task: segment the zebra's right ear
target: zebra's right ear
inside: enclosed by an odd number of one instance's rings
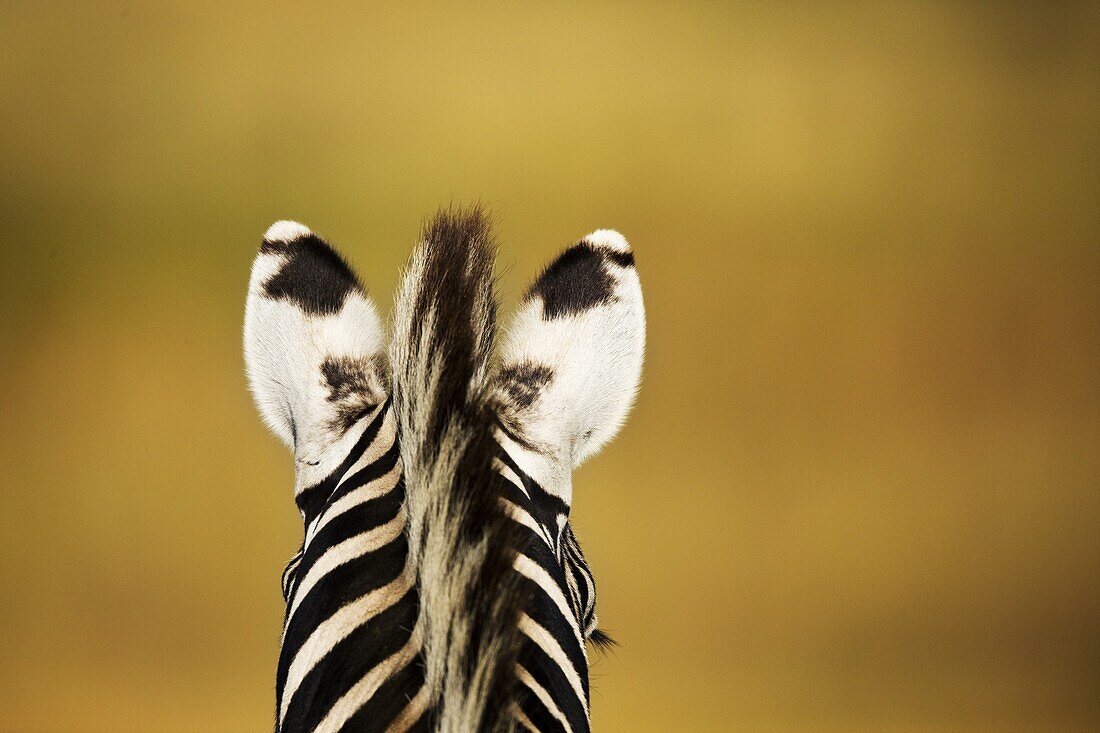
[[[640,285],[632,251],[624,237],[613,230],[598,230],[567,249],[542,272],[524,298],[503,347],[495,385],[502,401],[501,420],[517,439],[569,471],[597,452],[614,437],[628,414],[640,381],[645,341],[645,315]]]
[[[388,389],[383,332],[377,311],[346,261],[327,243],[301,224],[282,220],[269,227],[252,268],[244,325],[244,353],[251,392],[264,423],[294,451],[298,466],[319,464],[325,449],[340,439],[355,423],[385,400]]]

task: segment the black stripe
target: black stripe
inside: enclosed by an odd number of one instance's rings
[[[530,501],[528,494],[525,494],[521,487],[510,480],[503,481],[503,497],[510,501],[520,506],[526,507]]]
[[[582,629],[587,628],[595,611],[595,580],[571,527],[567,523],[564,534],[564,540],[563,567],[566,574],[572,578],[577,588],[577,595],[575,612],[581,621]]]
[[[281,696],[289,667],[295,656],[318,626],[346,604],[388,584],[398,577],[404,568],[407,556],[407,540],[402,536],[378,550],[348,563],[332,571],[320,582],[314,592],[309,593],[296,610],[287,627],[279,659],[276,689]]]
[[[409,664],[389,678],[377,691],[375,695],[350,718],[340,730],[350,733],[381,733],[387,730],[390,724],[404,709],[425,683],[425,676],[422,656],[418,654]],[[420,721],[412,730],[428,731],[429,711],[425,711]]]
[[[307,527],[320,511],[343,477],[360,458],[374,440],[390,407],[390,400],[387,400],[352,448],[348,455],[334,471],[319,483],[300,492],[296,497],[295,501],[304,518]]]
[[[569,516],[569,506],[558,497],[547,492],[532,478],[522,470],[503,448],[498,445],[498,457],[520,480],[527,492],[526,496],[510,479],[502,475],[506,498],[526,510],[537,523],[544,528],[551,542],[556,542],[558,532],[556,519],[560,515]]]
[[[520,694],[519,707],[540,733],[565,733],[565,729],[558,719],[552,715],[546,707],[531,690],[520,683]]]
[[[521,662],[535,680],[546,689],[576,732],[589,730],[583,706],[589,699],[588,670],[583,648],[578,641],[569,619],[563,616],[557,605],[538,584],[528,579],[529,600],[525,607],[532,620],[544,628],[556,641],[581,682],[584,701],[578,700],[564,673],[555,662],[530,640],[525,637],[520,655]],[[545,492],[537,482],[519,468],[515,461],[502,450],[500,458],[516,475],[530,494],[529,499],[517,490],[509,492],[509,498],[531,515],[539,525],[556,536],[558,509],[568,510],[568,506],[558,498]],[[521,552],[544,571],[568,600],[574,615],[573,621],[579,624],[578,600],[566,582],[566,569],[553,548],[532,529],[518,523]],[[524,710],[540,730],[561,728],[532,694],[522,704]],[[574,548],[570,547],[568,552],[572,555]]]
[[[344,496],[370,482],[378,479],[386,475],[394,468],[400,455],[400,448],[395,440],[390,448],[375,460],[344,480],[331,495],[326,503],[326,507],[334,503]]]
[[[404,538],[399,538],[377,550],[358,557],[333,569],[322,577],[301,599],[290,620],[285,646],[290,647],[292,634],[297,637],[297,632],[304,631],[307,639],[309,633],[344,605],[359,598],[368,592],[384,586],[397,578],[403,568],[407,556]]]
[[[587,674],[587,663],[582,649],[567,618],[563,617],[557,605],[545,590],[535,582],[528,580],[533,590],[527,609],[528,616],[549,632],[563,650],[581,680],[586,696],[588,687]],[[537,558],[538,553],[532,553],[532,548],[528,548],[525,552],[530,559],[536,562],[546,570],[553,582],[562,588],[560,567],[556,569],[546,567],[547,557]]]
[[[562,713],[575,733],[589,730],[589,726],[582,703],[577,697],[561,669],[532,641],[525,637],[519,653],[520,664],[528,671],[533,679],[544,688]],[[584,678],[585,694],[587,698],[587,682]]]
[[[521,469],[503,447],[498,445],[499,450],[498,457],[521,481],[532,501],[548,505],[554,514],[563,514],[568,515],[570,508],[562,499],[545,491],[538,482]]]
[[[312,731],[328,713],[335,703],[377,665],[400,650],[409,640],[417,619],[418,609],[415,593],[411,588],[399,601],[354,630],[337,644],[305,677],[291,701],[284,722],[284,731]]]
[[[391,491],[383,495],[370,499],[345,511],[331,520],[314,536],[306,550],[296,572],[299,578],[303,577],[316,562],[330,548],[352,537],[381,526],[394,519],[400,511],[404,500],[402,494],[396,491]]]
[[[296,583],[296,571],[303,554],[304,547],[300,547],[293,557],[287,563],[282,574],[281,583],[284,601],[289,602],[293,588]]]

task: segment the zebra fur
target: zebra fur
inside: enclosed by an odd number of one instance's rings
[[[586,641],[608,643],[597,624],[594,580],[569,521],[572,498],[571,470],[615,435],[633,400],[640,374],[645,328],[640,289],[629,246],[617,232],[597,231],[569,248],[540,275],[524,298],[498,360],[493,359],[497,307],[492,274],[495,249],[488,216],[477,208],[442,211],[425,224],[398,291],[388,352],[375,308],[357,276],[335,250],[301,224],[281,221],[269,229],[252,270],[245,323],[245,354],[250,386],[264,422],[295,451],[295,499],[305,524],[302,546],[282,575],[287,606],[276,681],[276,731],[566,731],[584,733],[590,729]]]
[[[441,212],[425,225],[420,245],[414,251],[396,300],[391,357],[394,368],[394,398],[406,477],[410,548],[419,571],[420,621],[423,627],[427,685],[439,731],[506,731],[513,726],[509,710],[515,684],[513,669],[519,638],[517,619],[524,602],[521,579],[511,570],[515,555],[514,525],[499,508],[504,482],[493,463],[496,452],[490,391],[487,379],[496,323],[496,301],[493,291],[494,246],[487,217],[477,208],[464,212]]]

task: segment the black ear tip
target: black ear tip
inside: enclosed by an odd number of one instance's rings
[[[615,300],[615,290],[619,283],[618,270],[633,268],[635,263],[633,251],[625,237],[614,229],[600,229],[589,234],[567,249],[541,273],[529,291],[527,297],[541,296],[543,304],[543,316],[548,321],[568,315],[576,315],[596,306],[607,304]]]
[[[275,300],[285,300],[297,304],[306,314],[331,315],[339,312],[348,294],[352,292],[366,292],[346,261],[333,247],[302,224],[291,221],[279,221],[272,225],[265,234],[260,254],[279,257],[277,269],[263,283],[264,295]]]

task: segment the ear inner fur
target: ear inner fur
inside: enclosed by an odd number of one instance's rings
[[[324,465],[325,457],[360,418],[387,398],[388,384],[382,331],[376,310],[355,273],[335,249],[303,225],[292,222],[278,222],[267,231],[254,263],[246,308],[244,349],[250,387],[262,417],[276,434],[294,450],[300,487],[320,480],[333,466]]]
[[[611,230],[599,230],[571,246],[541,272],[521,302],[502,352],[501,364],[495,376],[498,397],[503,407],[500,422],[511,438],[543,458],[532,458],[528,468],[550,487],[563,482],[573,468],[612,439],[630,409],[639,382],[644,349],[645,321],[641,292],[633,254],[623,236]],[[559,493],[567,493],[564,484]]]

